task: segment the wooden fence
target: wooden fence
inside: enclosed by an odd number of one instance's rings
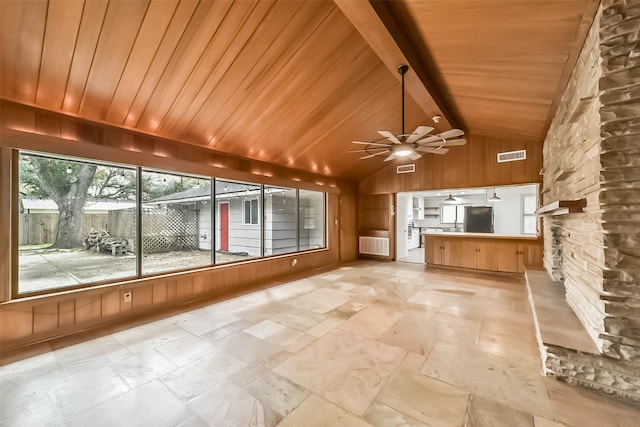
[[[34,245],[50,243],[54,242],[57,229],[58,217],[58,213],[25,213],[19,215],[19,245]],[[108,218],[107,214],[89,214],[85,213],[83,220],[82,231],[82,236],[86,235],[93,229],[107,229]]]

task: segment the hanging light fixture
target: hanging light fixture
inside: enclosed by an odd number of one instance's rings
[[[487,200],[490,202],[499,202],[503,200],[501,198],[497,196],[496,191],[494,186],[494,188],[493,195]]]
[[[458,201],[452,196],[451,192],[449,195],[444,201],[448,203],[454,202]]]

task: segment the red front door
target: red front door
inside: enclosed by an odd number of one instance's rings
[[[227,251],[229,250],[229,238],[228,234],[229,220],[229,203],[222,203],[219,205],[220,213],[220,250]]]

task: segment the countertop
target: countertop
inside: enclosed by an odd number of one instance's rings
[[[471,238],[500,239],[521,240],[532,240],[534,241],[539,239],[539,236],[525,235],[508,235],[489,233],[480,233],[458,232],[431,232],[429,233],[422,233],[423,236],[430,237],[448,237]]]

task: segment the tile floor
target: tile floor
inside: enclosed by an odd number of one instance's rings
[[[255,426],[569,426],[626,427],[640,424],[640,409],[543,377],[523,278],[509,275],[475,274],[431,269],[407,263],[379,263],[362,261],[328,272],[222,302],[55,350],[0,368],[0,425],[5,426]]]

